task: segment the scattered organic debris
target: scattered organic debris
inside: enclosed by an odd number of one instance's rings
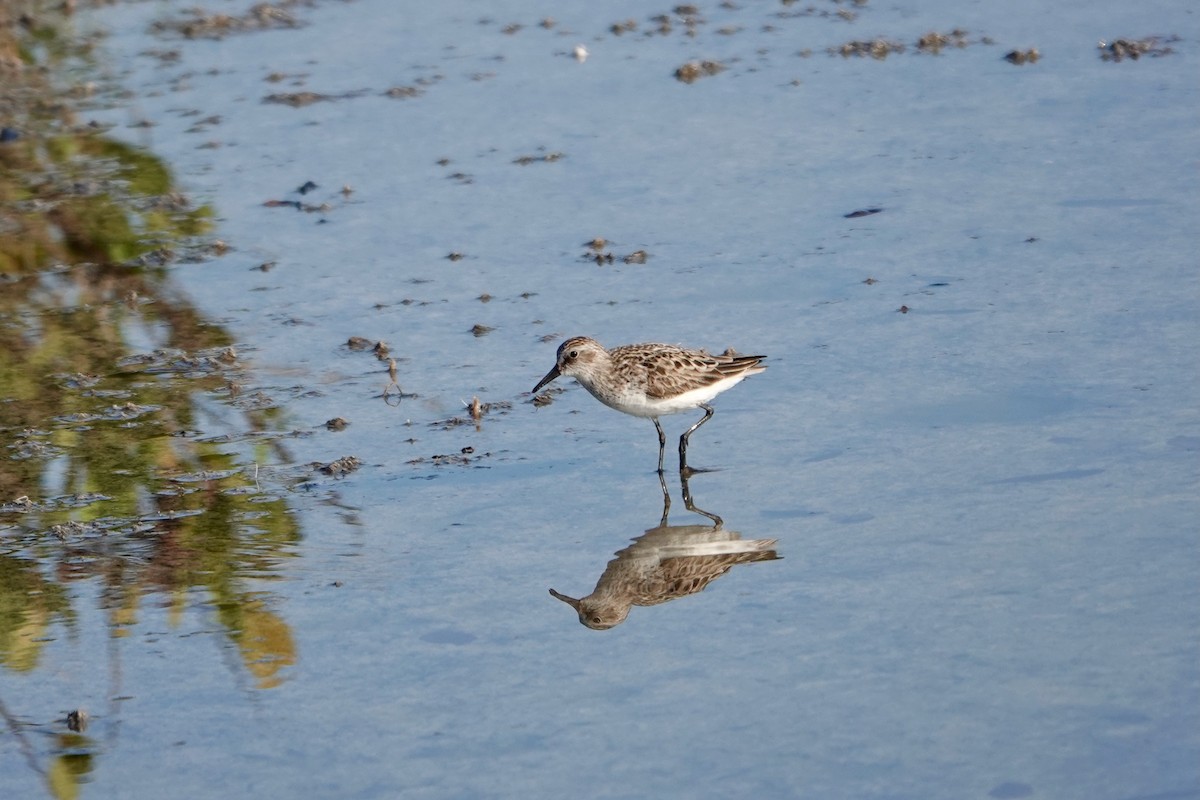
[[[451,251],[446,257],[449,261],[456,262],[461,260],[466,257],[462,252],[456,251]]]
[[[322,464],[318,462],[314,462],[313,466],[320,472],[336,477],[341,477],[358,469],[362,464],[361,460],[354,456],[345,456],[327,464]]]
[[[435,466],[470,466],[483,459],[492,457],[492,452],[476,453],[472,446],[462,447],[458,454],[437,454],[427,457],[422,457],[409,460],[407,464],[414,465],[430,463]]]
[[[294,200],[284,200],[270,199],[263,202],[263,206],[269,208],[285,207],[308,213],[322,213],[331,211],[332,207],[329,203],[313,204],[309,204]]]
[[[345,429],[349,424],[347,420],[340,416],[331,419],[325,422],[325,426],[328,430],[335,431],[340,431]]]
[[[463,402],[468,414],[461,416],[457,416],[435,421],[429,423],[430,427],[442,430],[449,430],[465,425],[474,425],[477,429],[483,417],[490,414],[499,414],[506,413],[512,409],[512,403],[505,401],[482,402],[475,395],[470,403]]]
[[[232,33],[241,33],[278,28],[297,28],[303,24],[287,9],[300,5],[308,5],[307,0],[281,0],[275,3],[259,2],[242,15],[233,15],[217,13],[207,13],[201,9],[193,8],[184,11],[182,18],[156,21],[149,26],[152,33],[179,35],[191,39],[203,38],[220,39]]]
[[[545,154],[536,156],[530,155],[523,155],[513,160],[513,163],[524,166],[538,162],[550,163],[558,161],[565,157],[565,153],[559,152],[551,152]]]
[[[903,314],[907,314],[910,310],[908,306],[906,305],[902,305],[898,310],[899,313]]]
[[[868,277],[861,282],[867,285],[873,285],[879,281],[872,277]]]
[[[536,407],[542,407],[551,404],[556,396],[564,392],[565,388],[558,386],[551,386],[541,393],[533,396],[529,402]],[[551,342],[559,337],[553,336]]]
[[[271,83],[279,83],[289,79],[294,81],[295,85],[302,85],[304,81],[309,75],[308,73],[289,73],[274,71],[264,77],[265,81]]]
[[[1160,57],[1173,53],[1171,45],[1181,40],[1179,36],[1152,36],[1134,40],[1122,38],[1114,40],[1110,42],[1101,40],[1098,44],[1102,60],[1119,62],[1125,59],[1136,60],[1143,56]]]
[[[420,96],[424,91],[414,86],[395,86],[385,91],[384,95],[392,98],[405,99]]]
[[[647,251],[642,250],[638,250],[623,257],[622,261],[627,264],[645,264],[648,257]]]
[[[876,208],[859,209],[849,213],[844,214],[844,218],[850,219],[864,217],[880,213],[885,209],[876,207]]]
[[[307,106],[319,102],[325,102],[355,98],[366,94],[366,90],[359,90],[338,94],[327,94],[309,91],[276,93],[270,94],[264,97],[262,102],[270,104],[281,104],[296,108]]]
[[[679,81],[690,84],[701,78],[718,74],[726,69],[725,65],[720,62],[708,60],[688,62],[675,70],[674,77]]]
[[[845,58],[854,57],[869,57],[879,60],[885,60],[889,54],[905,52],[906,47],[905,43],[887,40],[883,38],[877,38],[872,40],[858,41],[850,41],[836,48],[830,48],[828,52]]]
[[[68,713],[66,719],[66,723],[69,730],[73,732],[82,732],[86,730],[89,720],[89,715],[87,711],[83,709],[76,709]]]
[[[1031,48],[1025,51],[1019,50],[1013,50],[1007,53],[1004,57],[1005,60],[1015,65],[1023,65],[1027,63],[1035,63],[1041,58],[1041,54],[1037,48]]]
[[[470,331],[476,338],[481,337],[486,335],[495,329],[492,327],[476,323],[478,324],[473,325]]]
[[[364,350],[372,347],[374,343],[370,340],[364,337],[356,336],[351,336],[347,342],[347,346],[352,350]]]
[[[227,346],[222,348],[212,348],[191,353],[178,349],[158,349],[148,353],[131,354],[120,359],[116,365],[123,370],[140,371],[149,374],[184,373],[209,373],[227,369],[236,357],[236,352]]]
[[[966,30],[955,29],[945,34],[933,31],[921,36],[916,43],[916,49],[920,52],[938,54],[943,49],[951,47],[960,48],[966,47],[968,43]]]
[[[53,525],[48,532],[60,541],[65,541],[69,538],[77,538],[93,530],[104,534],[103,528],[99,528],[73,520],[64,523]]]

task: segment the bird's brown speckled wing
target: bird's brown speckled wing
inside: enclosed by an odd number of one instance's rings
[[[631,375],[639,385],[644,385],[647,396],[655,399],[675,396],[691,390],[707,386],[729,377],[754,370],[765,356],[744,356],[714,355],[702,350],[692,350],[665,344],[646,344],[620,347],[612,350],[614,357],[621,354],[617,361],[637,370],[637,375]]]
[[[632,601],[635,605],[644,606],[654,605],[701,591],[711,582],[723,575],[738,564],[775,560],[779,557],[774,549],[761,551],[694,557],[676,557],[665,559],[654,576],[649,577],[633,589]]]

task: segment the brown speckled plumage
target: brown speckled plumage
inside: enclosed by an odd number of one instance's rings
[[[706,404],[719,394],[747,377],[764,371],[766,367],[760,363],[766,356],[740,356],[731,350],[719,355],[669,344],[651,343],[625,345],[608,350],[589,337],[574,337],[563,342],[558,349],[555,365],[534,388],[535,393],[559,376],[575,377],[594,397],[610,407],[627,414],[652,418],[659,435],[659,472],[662,468],[665,438],[658,417],[698,408],[705,409],[705,415],[680,438],[680,469],[686,469],[686,448],[689,435],[712,416],[714,410]]]
[[[669,526],[663,525],[646,532],[609,562],[591,594],[576,600],[551,589],[551,594],[574,607],[582,624],[600,630],[611,628],[625,620],[632,606],[651,606],[699,592],[736,565],[778,559],[775,539],[742,540],[739,533],[705,525]]]

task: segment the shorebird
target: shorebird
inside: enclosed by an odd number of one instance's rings
[[[651,418],[657,430],[659,441],[658,473],[662,473],[666,439],[658,417],[699,408],[706,413],[681,436],[679,444],[680,471],[687,471],[686,452],[690,435],[713,416],[714,410],[708,403],[719,394],[747,377],[763,371],[767,368],[759,363],[766,357],[737,355],[731,350],[719,355],[669,344],[651,343],[625,345],[608,350],[590,337],[573,337],[562,343],[557,352],[556,364],[533,388],[534,393],[560,376],[574,377],[588,392],[605,405],[630,415]]]

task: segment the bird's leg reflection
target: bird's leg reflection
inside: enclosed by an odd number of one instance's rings
[[[720,528],[724,525],[722,518],[695,506],[691,495],[688,481],[690,476],[689,472],[681,470],[680,475],[680,479],[682,490],[682,495],[685,505],[688,510],[702,515],[713,521],[713,528]],[[665,509],[664,511],[664,522],[665,520]]]
[[[706,517],[713,521],[713,528],[719,528],[724,524],[721,517],[704,510],[696,506],[693,501],[688,482],[691,475],[691,470],[680,470],[680,481],[682,489],[682,495],[686,509]],[[659,527],[666,527],[671,506],[671,500],[664,474],[661,470],[658,475],[663,496],[663,511]]]
[[[663,471],[660,468],[658,475],[663,496],[663,510],[660,522],[659,527],[663,527],[667,525],[668,517],[671,505],[671,501],[669,492]]]

